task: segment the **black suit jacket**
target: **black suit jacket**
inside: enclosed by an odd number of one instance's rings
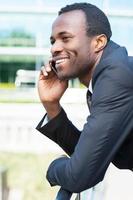
[[[82,131],[79,131],[69,120],[64,110],[61,111],[58,116],[48,122],[45,126],[41,127],[44,117],[36,128],[43,134],[61,146],[70,157],[71,158],[65,157],[59,158],[53,161],[49,167],[47,174],[47,178],[51,185],[59,185],[66,190],[77,193],[92,187],[102,180],[110,162],[113,162],[117,167],[132,170],[133,166],[133,65],[132,58],[128,57],[126,49],[111,41],[110,41],[104,50],[102,57],[93,74],[92,81],[93,92],[91,105],[90,116],[87,117],[87,121],[84,126]]]

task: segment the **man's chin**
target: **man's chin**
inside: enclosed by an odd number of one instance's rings
[[[63,81],[68,80],[69,80],[69,78],[65,76],[59,75],[57,74],[59,80]]]
[[[68,75],[57,73],[58,79],[62,81],[65,80],[69,80],[77,78],[77,77],[70,75]]]

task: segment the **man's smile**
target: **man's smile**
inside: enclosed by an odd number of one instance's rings
[[[65,59],[60,59],[55,62],[55,64],[60,64],[66,61],[66,57]]]
[[[54,57],[53,60],[55,63],[55,67],[57,68],[61,65],[66,63],[66,62],[69,58],[65,56],[66,57]]]

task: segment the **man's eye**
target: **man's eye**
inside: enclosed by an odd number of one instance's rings
[[[65,42],[66,42],[71,38],[67,37],[64,37],[61,39]]]

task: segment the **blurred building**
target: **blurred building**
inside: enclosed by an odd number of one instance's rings
[[[24,1],[16,0],[0,0],[0,82],[9,82],[13,83],[15,80],[16,72],[18,69],[39,70],[42,63],[48,60],[50,53],[49,54],[50,45],[49,38],[51,29],[51,25],[56,16],[58,11],[61,7],[74,2],[84,2],[84,0],[33,0],[22,0]],[[132,37],[133,27],[133,1],[119,0],[89,0],[85,2],[93,3],[102,9],[108,16],[112,27],[113,35],[112,39],[123,46],[126,46],[130,55],[133,55]]]

